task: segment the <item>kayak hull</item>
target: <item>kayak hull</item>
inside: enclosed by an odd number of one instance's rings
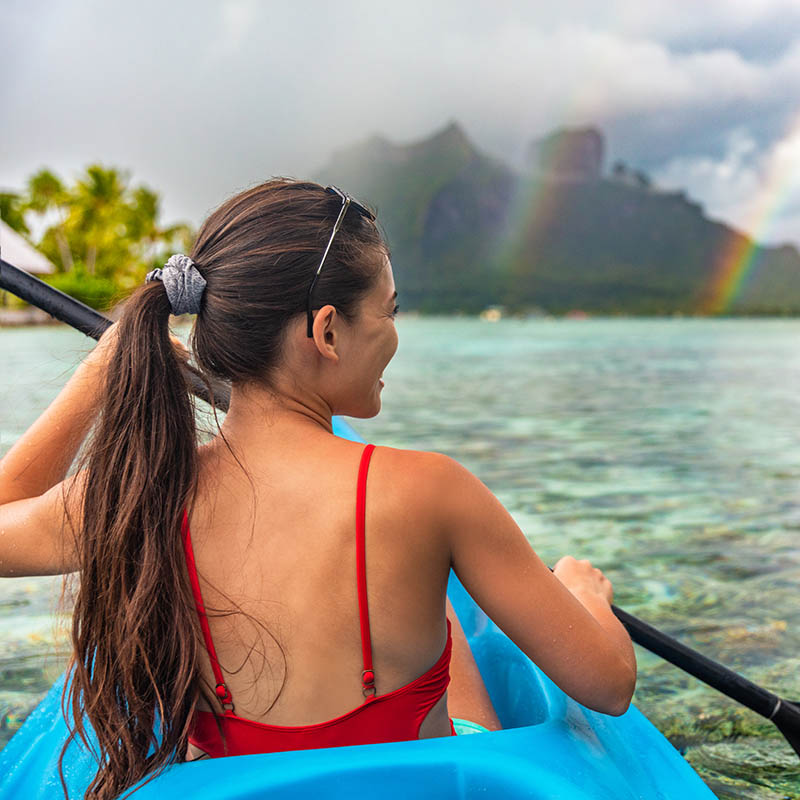
[[[505,730],[497,732],[405,742],[234,757],[177,764],[137,789],[137,800],[159,800],[166,796],[244,800],[268,798],[349,798],[367,796],[387,800],[415,798],[471,798],[602,800],[711,800],[715,797],[674,748],[634,706],[618,718],[588,710],[565,695],[502,633],[474,602],[453,574],[447,589]],[[40,800],[62,796],[57,764],[68,731],[61,710],[63,675],[0,754],[0,800]],[[70,798],[81,798],[96,769],[96,762],[82,744],[72,742],[65,757],[65,776]],[[335,420],[335,433],[357,440],[357,435],[340,420]]]

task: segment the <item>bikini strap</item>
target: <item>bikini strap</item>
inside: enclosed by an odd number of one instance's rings
[[[187,511],[184,509],[181,529],[188,572],[203,635],[216,682],[215,693],[221,704],[225,714],[233,714],[234,706],[231,694],[225,683],[214,646],[201,592],[192,545]]]
[[[374,683],[375,679],[372,661],[372,654],[367,593],[365,555],[365,516],[367,476],[371,457],[376,446],[369,443],[363,450],[358,473],[356,507],[356,564],[359,611],[363,661],[362,682],[362,692],[367,700],[371,700],[377,695]]]

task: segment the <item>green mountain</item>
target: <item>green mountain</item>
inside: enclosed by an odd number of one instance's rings
[[[646,175],[617,162],[611,175],[602,176],[603,135],[593,129],[554,132],[529,148],[531,168],[523,174],[478,151],[455,122],[428,139],[409,145],[396,145],[379,136],[335,153],[317,179],[340,185],[376,209],[390,246],[402,308],[431,312],[478,311],[494,303],[519,312],[537,308],[560,312],[576,308],[602,313],[714,313],[724,309],[734,313],[800,313],[800,254],[795,247],[756,247],[743,233],[706,217],[702,208],[681,193],[655,190]],[[745,262],[752,265],[730,309],[719,308],[720,284]]]

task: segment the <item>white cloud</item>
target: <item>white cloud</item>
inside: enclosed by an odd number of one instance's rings
[[[745,131],[737,130],[729,134],[727,150],[722,158],[716,159],[705,156],[674,158],[653,174],[657,184],[664,189],[687,189],[690,195],[703,203],[709,215],[725,221],[767,243],[800,242],[800,115],[785,135],[766,151],[760,151],[756,143]]]
[[[98,0],[6,0],[0,44],[14,75],[0,90],[0,107],[8,124],[0,154],[0,185],[17,186],[38,167],[47,164],[67,175],[96,159],[126,167],[164,193],[166,216],[196,220],[234,189],[271,174],[309,175],[336,149],[378,132],[400,142],[421,138],[454,118],[462,122],[479,147],[506,158],[519,160],[529,140],[559,125],[595,123],[610,131],[612,155],[645,166],[664,178],[690,181],[689,190],[723,212],[746,217],[734,201],[766,173],[763,159],[776,146],[800,84],[800,0],[639,0],[566,0],[554,5],[523,0],[444,0],[434,3],[412,0],[392,5],[355,1],[266,3],[255,0],[175,0],[166,4],[143,0],[136,6]],[[774,27],[788,43],[768,58],[750,56],[738,43],[763,52]],[[736,155],[735,137],[750,137],[755,152]]]
[[[258,10],[254,0],[225,0],[220,5],[218,10],[221,18],[221,29],[216,40],[210,43],[210,53],[222,56],[233,53],[242,45],[258,16]]]
[[[718,159],[706,156],[680,156],[672,159],[653,175],[659,187],[672,190],[685,188],[690,196],[702,202],[710,216],[725,219],[741,227],[747,223],[751,207],[751,200],[760,185],[762,166],[759,162],[756,142],[743,130],[736,130],[729,133],[726,152],[723,157]]]
[[[767,241],[782,243],[788,241],[800,242],[800,113],[792,121],[792,125],[785,136],[777,142],[768,154],[764,178],[759,187],[759,196],[761,216],[756,234]]]

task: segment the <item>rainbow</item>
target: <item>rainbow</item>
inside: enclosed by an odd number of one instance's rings
[[[711,278],[701,294],[698,310],[705,315],[726,314],[737,297],[747,278],[758,263],[760,250],[759,242],[768,232],[770,224],[793,188],[797,186],[797,177],[800,172],[800,159],[790,164],[783,163],[773,157],[761,187],[754,198],[750,208],[749,221],[744,227],[749,231],[749,236],[739,232],[731,233],[727,243],[715,263]],[[782,141],[800,138],[800,112],[792,120]]]
[[[577,129],[565,129],[552,136],[547,144],[539,154],[529,153],[528,173],[517,183],[517,193],[512,200],[505,232],[496,245],[495,257],[501,265],[518,256],[516,249],[533,240],[555,222],[562,213],[565,202],[565,191],[570,185],[569,180],[563,182],[547,178],[547,173],[557,167],[567,172],[570,165],[581,164],[580,153],[576,146],[582,147],[584,142],[569,135]],[[531,276],[538,277],[540,272],[536,270]]]

